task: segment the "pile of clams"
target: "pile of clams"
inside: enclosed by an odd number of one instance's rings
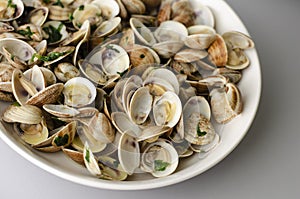
[[[204,159],[222,140],[222,136],[215,129],[215,123],[226,124],[242,113],[243,101],[238,85],[242,77],[242,71],[251,65],[246,51],[254,47],[254,43],[249,36],[237,31],[230,31],[220,34],[215,28],[214,14],[209,7],[201,4],[201,0],[33,0],[0,0],[0,100],[6,102],[7,107],[1,116],[1,122],[13,125],[14,131],[24,143],[36,150],[51,153],[61,151],[73,160],[87,169],[91,175],[108,180],[126,180],[128,176],[139,173],[148,173],[155,177],[165,177],[175,172],[181,160],[197,154]]]

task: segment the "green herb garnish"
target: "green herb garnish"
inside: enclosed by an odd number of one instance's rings
[[[198,124],[197,131],[197,135],[200,137],[204,136],[208,133],[204,131],[200,131],[202,130],[200,128]]]
[[[120,53],[120,51],[112,46],[113,45],[106,45],[105,47],[108,49],[112,50],[118,53]]]
[[[60,1],[62,0],[57,0],[57,2],[56,2],[52,5],[56,5],[61,7],[64,8],[64,6],[62,2]]]
[[[84,9],[84,5],[80,5],[82,6],[79,6],[79,11],[83,11]]]
[[[126,70],[122,72],[117,72],[117,75],[118,73],[121,77],[129,71],[127,70]]]
[[[154,163],[154,167],[155,171],[165,171],[165,170],[170,164],[171,163],[165,162],[162,160],[155,160]]]
[[[12,106],[19,106],[17,107],[21,106],[17,101],[16,101],[12,103]]]
[[[72,13],[70,13],[69,16],[69,21],[72,21],[74,18]]]
[[[42,56],[38,54],[35,53],[32,57],[32,59],[30,60],[34,61],[34,58],[38,58],[40,60],[45,62],[52,61],[56,59],[69,53],[71,51],[68,51],[64,52],[51,52],[47,54],[49,55],[45,56]]]
[[[43,0],[44,3],[49,4],[51,0]]]
[[[66,133],[63,137],[59,136],[55,138],[54,143],[58,146],[63,146],[67,144],[69,139],[69,135],[67,134]]]
[[[27,25],[26,30],[18,30],[17,32],[22,35],[24,36],[28,36],[30,39],[31,37],[34,33],[32,32],[30,27],[28,26]]]
[[[62,38],[62,34],[60,32],[63,27],[63,23],[62,23],[57,27],[59,28],[55,28],[55,27],[51,25],[47,27],[44,27],[43,29],[49,36],[47,40],[49,43],[53,43],[58,41]]]
[[[85,159],[89,164],[90,160],[90,152],[87,148],[86,151]]]
[[[12,0],[8,0],[8,3],[7,8],[12,7],[10,8],[15,8],[16,10],[17,6],[17,5],[12,3]]]

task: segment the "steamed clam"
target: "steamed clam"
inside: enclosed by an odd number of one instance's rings
[[[11,125],[24,144],[28,144],[37,150],[50,153],[62,151],[71,159],[85,167],[95,177],[107,180],[126,180],[128,176],[143,172],[148,173],[155,177],[164,177],[175,173],[181,159],[197,154],[200,158],[204,158],[223,140],[216,123],[226,124],[242,113],[244,101],[238,83],[242,80],[243,70],[250,66],[251,62],[247,53],[254,47],[254,43],[250,37],[239,31],[230,31],[220,34],[215,28],[214,10],[194,0],[64,0],[56,1],[0,0],[0,100],[10,102],[1,117],[2,121]]]

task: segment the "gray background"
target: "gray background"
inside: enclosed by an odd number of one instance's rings
[[[118,199],[141,198],[145,199],[161,198],[165,199],[174,198],[220,198],[224,199],[231,198],[241,198],[245,199],[260,198],[299,198],[300,192],[300,154],[300,134],[299,129],[300,123],[299,119],[300,113],[300,87],[300,38],[300,1],[296,0],[226,0],[242,19],[256,43],[260,58],[263,76],[263,89],[260,107],[255,120],[247,135],[233,152],[215,167],[200,175],[182,183],[164,188],[147,191],[127,191],[123,192],[102,190],[81,186],[52,175],[35,166],[20,156],[10,148],[1,140],[0,145],[1,162],[0,167],[0,198],[6,199],[11,198],[41,198],[45,199],[62,198],[80,199],[85,198],[101,198]]]

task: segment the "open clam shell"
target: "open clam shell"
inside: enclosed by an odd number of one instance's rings
[[[251,38],[245,34],[241,32],[235,31],[231,31],[229,32],[225,32],[222,36],[224,39],[226,43],[229,47],[233,49],[237,48],[244,49],[254,48],[255,45]]]
[[[100,8],[102,12],[101,15],[106,19],[111,19],[115,17],[119,14],[120,10],[120,8],[118,4],[115,0],[94,0],[90,3],[96,5]]]
[[[44,23],[42,27],[43,31],[44,38],[46,38],[48,42],[49,45],[54,45],[59,43],[69,37],[66,27],[62,22],[58,21],[49,21],[45,23]]]
[[[6,122],[13,123],[18,122],[16,123],[27,124],[39,124],[42,120],[42,111],[38,107],[30,105],[17,106],[11,105],[5,111],[2,119]]]
[[[37,26],[42,26],[45,22],[48,16],[49,12],[49,8],[47,7],[41,7],[37,8],[33,10],[29,13],[29,22]]]
[[[88,79],[81,77],[75,77],[66,82],[64,86],[63,93],[65,97],[65,104],[72,107],[82,107],[90,104],[95,100],[96,96],[96,88],[93,83],[91,83]]]
[[[234,118],[239,114],[241,113],[243,104],[242,101],[241,94],[239,90],[235,85],[231,83],[227,83],[225,87],[223,88],[219,88],[213,89],[210,93],[211,101],[210,99],[211,109],[215,119],[218,123],[226,123],[233,119]]]
[[[141,158],[141,169],[152,174],[153,176],[158,177],[162,177],[167,176],[174,172],[176,169],[178,165],[179,160],[177,152],[175,148],[170,144],[166,142],[155,142],[151,144],[150,144],[144,151]]]
[[[76,29],[80,29],[85,20],[89,20],[91,25],[92,26],[96,25],[102,22],[101,10],[97,5],[93,4],[86,4],[79,6],[73,13],[73,18],[72,22],[74,26]]]
[[[14,0],[10,1],[2,0],[0,2],[0,21],[6,22],[15,20],[22,16],[23,13],[25,8],[22,0]]]
[[[132,175],[137,168],[139,167],[140,163],[140,150],[139,145],[135,137],[130,136],[131,133],[128,133],[126,132],[121,136],[118,148],[118,155],[120,163],[125,172],[129,173],[128,174],[128,175]]]
[[[144,25],[141,21],[135,18],[131,18],[129,22],[131,27],[135,34],[138,39],[144,44],[148,46],[151,46],[155,44],[156,42],[156,40],[151,30]]]

